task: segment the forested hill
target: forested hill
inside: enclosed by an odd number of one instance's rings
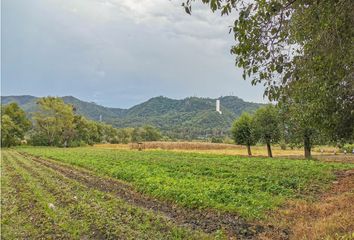
[[[262,104],[246,102],[239,98],[234,96],[226,96],[220,98],[222,115],[215,111],[215,105],[216,99],[206,98],[191,97],[180,100],[177,100],[164,97],[156,97],[128,109],[110,108],[98,105],[92,102],[85,102],[71,96],[63,97],[64,102],[74,105],[77,113],[94,120],[98,120],[102,115],[102,120],[117,127],[134,127],[149,124],[159,128],[163,133],[176,138],[200,138],[207,137],[211,135],[225,135],[229,130],[233,120],[237,117],[244,111],[252,112]],[[1,96],[2,104],[7,104],[11,102],[17,102],[26,112],[30,117],[36,109],[36,103],[37,97],[25,95],[26,96]]]

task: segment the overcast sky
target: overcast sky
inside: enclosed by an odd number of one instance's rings
[[[57,96],[71,95],[87,101],[94,101],[102,105],[114,107],[129,107],[153,97],[162,95],[168,97],[180,99],[189,96],[218,97],[232,94],[252,102],[263,102],[263,86],[253,87],[250,82],[242,80],[242,71],[234,67],[234,57],[229,52],[234,38],[227,32],[235,16],[223,17],[210,11],[207,6],[195,5],[191,16],[187,15],[181,6],[181,0],[46,0],[2,0],[1,18],[2,36],[2,95],[18,95],[26,94],[38,96],[52,95]]]

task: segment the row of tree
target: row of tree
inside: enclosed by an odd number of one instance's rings
[[[354,50],[353,46],[354,22],[353,0],[300,1],[292,0],[256,0],[252,1],[244,0],[198,0],[204,4],[208,4],[212,11],[216,11],[227,15],[234,11],[237,12],[234,23],[230,30],[234,35],[234,44],[231,48],[231,52],[235,57],[235,65],[243,70],[243,77],[250,79],[253,85],[260,84],[265,86],[264,95],[272,101],[276,101],[280,112],[280,122],[282,122],[282,133],[292,141],[302,141],[305,148],[305,156],[310,157],[311,146],[316,138],[320,140],[340,144],[354,142]],[[186,0],[183,5],[187,13],[191,15],[193,0]]]
[[[260,108],[256,111],[254,115],[244,112],[239,118],[234,121],[232,128],[232,133],[235,143],[247,146],[248,155],[252,155],[251,150],[251,146],[256,144],[259,140],[263,142],[267,145],[268,156],[272,158],[271,144],[279,141],[280,137],[280,120],[277,109],[272,105],[267,105],[267,106]]]
[[[52,146],[77,146],[89,144],[90,145],[103,142],[118,143],[123,143],[145,141],[154,141],[158,140],[162,137],[159,131],[151,126],[146,126],[134,128],[117,129],[107,124],[86,119],[85,117],[75,114],[75,107],[69,104],[65,104],[61,98],[51,97],[47,97],[37,100],[38,110],[33,114],[31,122],[27,117],[25,113],[15,102],[2,107],[1,116],[2,123],[1,126],[1,143],[3,147],[8,147],[20,144],[26,138],[31,145]]]
[[[267,147],[268,156],[272,158],[272,152],[271,145],[275,143],[279,143],[282,145],[303,146],[305,158],[311,158],[311,149],[314,144],[326,144],[330,143],[339,145],[352,141],[350,140],[338,142],[336,137],[329,134],[330,132],[320,124],[311,123],[311,117],[307,118],[306,111],[301,111],[296,104],[292,105],[288,105],[281,102],[275,106],[270,104],[258,109],[252,116],[250,113],[245,112],[237,119],[234,122],[231,131],[235,143],[247,146],[248,155],[252,155],[251,150],[251,146],[259,142],[265,143]]]

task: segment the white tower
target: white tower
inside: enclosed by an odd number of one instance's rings
[[[220,101],[218,98],[216,101],[216,112],[219,112],[217,113],[222,114],[222,112],[220,110]]]

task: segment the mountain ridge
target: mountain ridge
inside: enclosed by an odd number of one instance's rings
[[[161,96],[153,97],[146,101],[126,109],[107,107],[91,102],[83,101],[72,96],[63,96],[62,98],[65,103],[74,105],[77,113],[95,121],[101,120],[116,127],[134,127],[149,124],[159,128],[164,134],[174,138],[181,138],[185,139],[196,138],[204,138],[213,135],[218,135],[223,136],[228,134],[230,128],[233,120],[239,116],[245,111],[252,112],[264,104],[247,102],[235,96],[228,96],[220,97],[221,107],[222,114],[221,115],[215,111],[215,106],[216,98],[187,97],[179,100]],[[1,103],[6,104],[13,102],[17,102],[30,117],[37,110],[36,102],[38,97],[27,95],[13,95],[11,96],[1,96]]]

